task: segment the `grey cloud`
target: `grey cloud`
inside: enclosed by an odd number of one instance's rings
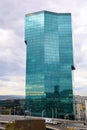
[[[76,67],[76,69],[77,69],[75,73],[78,73],[78,69],[80,70],[87,71],[87,57],[86,59],[87,53],[87,45],[86,47],[87,41],[87,20],[86,15],[87,9],[86,4],[87,6],[87,2],[86,0],[80,1],[82,0],[72,0],[74,1],[66,0],[61,0],[63,1],[57,0],[43,0],[45,1],[37,0],[14,0],[16,1],[8,0],[2,0],[0,3],[0,29],[2,29],[5,36],[5,38],[0,38],[2,40],[0,43],[0,78],[1,78],[3,83],[7,80],[9,80],[9,82],[12,82],[12,79],[16,84],[17,80],[16,80],[9,78],[10,74],[12,77],[17,75],[25,77],[25,67],[26,51],[26,47],[24,43],[24,30],[25,18],[25,14],[38,11],[39,10],[47,10],[55,12],[71,12],[72,14],[72,25],[73,29],[74,49],[74,59]],[[84,77],[83,73],[79,75],[79,77],[83,79]],[[81,87],[85,84],[82,84],[84,83],[78,84],[80,88]],[[81,94],[80,91],[80,89],[79,88],[76,92]],[[20,84],[19,87],[21,84],[21,80],[19,77],[20,81],[19,80]],[[75,87],[77,87],[77,84],[75,84]],[[82,94],[85,94],[85,92],[82,92]],[[77,80],[77,75],[75,77]],[[4,76],[7,74],[7,77]],[[26,81],[22,81],[22,83],[24,82]],[[7,35],[7,40],[6,38]],[[19,89],[21,88],[20,86]],[[0,86],[1,88],[1,84]]]
[[[16,63],[11,63],[3,61],[0,61],[0,77],[6,75],[21,75],[21,76],[25,75],[25,69],[21,67]]]

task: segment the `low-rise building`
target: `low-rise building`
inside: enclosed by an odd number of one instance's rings
[[[86,115],[87,108],[87,104],[86,100],[87,102],[87,97],[85,96],[80,96],[78,95],[74,97],[74,102],[75,100],[74,104],[75,103],[74,107],[75,105],[75,119],[78,120],[86,120],[87,118],[87,113]]]

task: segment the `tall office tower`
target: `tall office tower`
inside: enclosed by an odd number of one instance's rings
[[[28,109],[31,111],[31,115],[36,116],[50,117],[59,118],[64,118],[67,114],[71,119],[74,115],[73,108],[73,101],[72,80],[72,70],[74,69],[73,62],[73,57],[72,38],[71,17],[71,13],[55,13],[47,11],[40,11],[35,13],[27,14],[25,20],[25,41],[27,49],[26,60],[26,109]]]

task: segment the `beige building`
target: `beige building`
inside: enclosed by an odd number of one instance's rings
[[[75,119],[78,120],[87,120],[87,97],[85,96],[75,96],[74,102],[75,100],[74,104],[75,103],[74,107],[75,105]]]

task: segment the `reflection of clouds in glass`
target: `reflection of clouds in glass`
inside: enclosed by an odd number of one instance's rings
[[[49,40],[45,41],[47,43],[48,42],[50,44],[47,44],[45,46],[45,61],[46,63],[59,62],[59,52],[58,43],[56,41],[55,43],[53,39],[53,42],[52,39],[50,43]]]
[[[44,86],[42,85],[34,85],[30,84],[32,85],[28,85],[26,91],[27,93],[28,91],[31,95],[31,93],[37,93],[35,94],[40,93],[44,93]]]
[[[44,19],[43,14],[37,14],[36,16],[32,16],[28,18],[27,16],[26,19],[26,23],[30,22],[29,23],[31,24],[27,25],[31,28],[34,28],[38,26],[38,27],[44,26]],[[37,26],[35,26],[36,24]]]

